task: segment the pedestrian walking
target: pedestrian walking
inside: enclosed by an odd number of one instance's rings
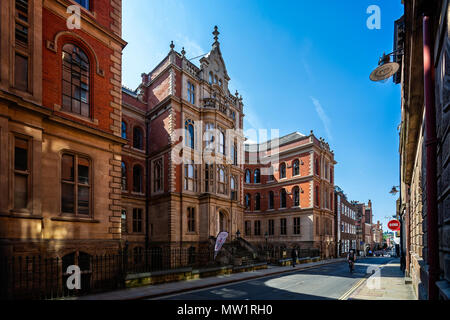
[[[293,248],[292,251],[291,255],[292,259],[292,264],[294,268],[296,265],[298,254],[296,248]]]

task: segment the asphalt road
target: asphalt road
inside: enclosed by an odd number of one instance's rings
[[[157,298],[163,300],[307,300],[340,299],[364,278],[369,268],[373,269],[385,264],[394,259],[393,258],[383,257],[371,257],[373,258],[358,259],[353,274],[349,272],[348,264],[346,262],[331,264],[304,270],[295,271],[288,273],[240,282],[232,284],[203,289]]]

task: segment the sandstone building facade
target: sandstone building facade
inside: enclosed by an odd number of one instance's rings
[[[402,224],[402,242],[403,266],[407,276],[410,276],[419,299],[448,299],[450,295],[450,177],[449,91],[448,87],[449,75],[449,55],[450,51],[449,22],[450,14],[448,1],[404,0],[404,16],[395,22],[396,37],[394,45],[395,49],[403,51],[403,56],[398,61],[401,65],[397,81],[402,87],[400,150],[401,165],[400,169],[401,185],[400,204],[397,211]]]
[[[267,244],[273,247],[298,247],[302,249],[311,248],[318,248],[324,257],[336,256],[334,198],[334,167],[336,163],[333,153],[326,142],[322,139],[317,139],[312,132],[309,136],[295,133],[263,143],[256,145],[246,145],[245,157],[244,196],[245,211],[244,216],[244,238],[256,245],[263,245]]]
[[[3,0],[0,9],[0,195],[0,249],[2,254],[13,255],[37,255],[65,257],[70,256],[73,261],[79,256],[117,252],[121,245],[120,168],[123,139],[121,137],[121,66],[122,50],[126,44],[121,37],[121,0],[80,1],[64,0],[33,1],[29,0]],[[67,22],[75,12],[68,10],[69,5],[80,12],[79,25],[69,30]]]

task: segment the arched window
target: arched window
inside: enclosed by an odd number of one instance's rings
[[[280,208],[286,208],[286,191],[285,189],[281,189],[280,196]]]
[[[123,191],[127,191],[127,171],[126,164],[123,162],[121,162],[121,182],[122,180],[121,186]]]
[[[316,175],[320,175],[320,169],[319,171],[320,167],[319,169],[320,162],[319,164],[319,159],[316,158],[315,161],[315,173]]]
[[[269,209],[274,209],[274,193],[273,191],[269,191],[269,201],[268,205]]]
[[[143,148],[143,132],[141,128],[136,126],[136,127],[133,128],[133,147],[137,149],[142,150]]]
[[[300,160],[295,160],[293,163],[293,176],[298,176],[300,174],[299,161]]]
[[[286,164],[284,163],[283,162],[280,166],[280,170],[279,168],[280,174],[280,179],[286,178]]]
[[[157,192],[162,190],[162,162],[163,161],[159,160],[154,163],[154,174],[153,172],[154,180],[154,191]]]
[[[257,193],[255,196],[255,210],[260,210],[260,193]]]
[[[62,49],[63,53],[62,58],[62,110],[77,114],[86,117],[90,117],[90,101],[89,97],[90,77],[90,66],[88,57],[80,48],[73,44],[68,43],[64,45]]]
[[[143,178],[142,167],[139,165],[135,165],[133,168],[133,191],[138,193],[142,193],[143,191]]]
[[[123,139],[127,139],[127,126],[126,122],[122,121],[121,126],[121,136]]]
[[[299,207],[300,205],[300,191],[299,186],[298,188],[297,186],[293,188],[293,198],[294,206]]]
[[[195,140],[194,121],[190,120],[186,120],[185,125],[185,145],[193,149],[195,148]]]
[[[254,183],[260,183],[260,169],[256,169],[254,172]]]
[[[247,210],[251,210],[251,198],[250,194],[246,194],[245,197],[245,206]]]
[[[248,168],[245,173],[245,183],[246,183],[250,184],[251,182],[251,172]]]

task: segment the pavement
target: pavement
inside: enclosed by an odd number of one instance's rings
[[[249,272],[235,273],[229,275],[225,275],[175,282],[126,289],[77,297],[64,298],[67,300],[134,300],[154,298],[176,294],[223,285],[232,284],[238,282],[247,281],[269,276],[274,276],[301,270],[306,270],[317,267],[342,262],[346,259],[330,259],[311,263],[299,264],[294,268],[291,266],[268,266],[268,268]]]
[[[348,300],[418,300],[411,284],[405,283],[404,275],[400,268],[400,263],[398,259],[391,261],[382,267],[367,279],[349,296]]]

